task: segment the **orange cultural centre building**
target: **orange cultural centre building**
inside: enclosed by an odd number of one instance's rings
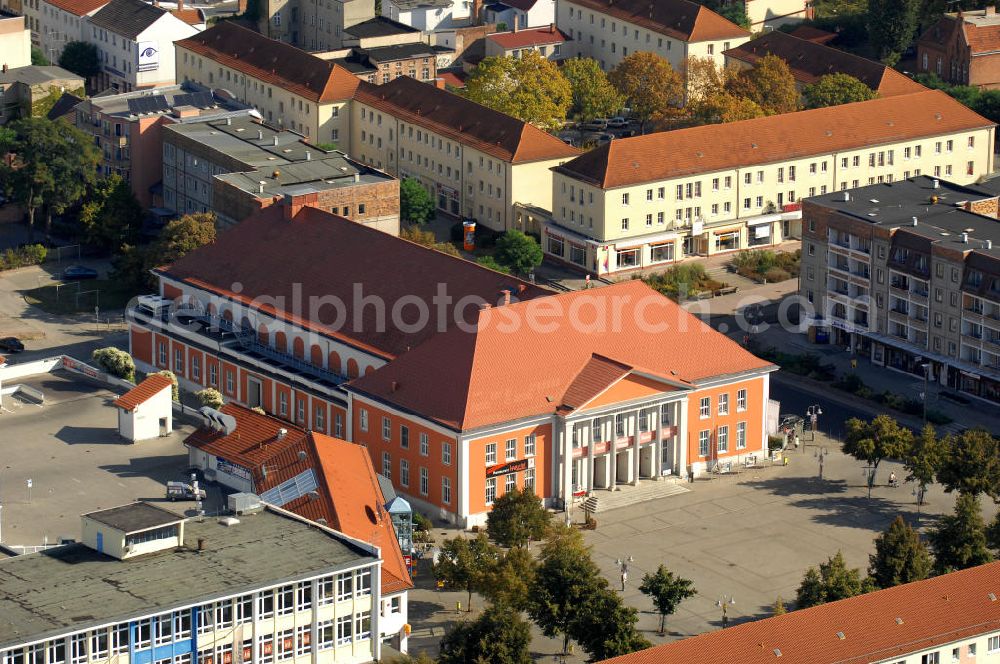
[[[670,475],[706,472],[719,463],[739,463],[766,453],[769,373],[776,369],[637,280],[561,295],[321,211],[286,203],[267,208],[174,263],[156,270],[161,292],[130,307],[130,350],[140,371],[171,369],[185,390],[218,389],[227,401],[255,407],[295,425],[366,445],[374,466],[421,511],[468,527],[483,523],[493,501],[513,487],[530,488],[554,509],[588,493]]]

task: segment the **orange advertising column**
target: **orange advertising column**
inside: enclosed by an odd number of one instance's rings
[[[475,233],[476,225],[475,221],[468,220],[463,222],[463,249],[472,252],[475,248]]]

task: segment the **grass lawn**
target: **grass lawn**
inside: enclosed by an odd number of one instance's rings
[[[98,302],[101,311],[114,310],[122,310],[128,302],[135,294],[115,280],[99,279],[68,283],[60,286],[49,285],[29,290],[23,293],[26,302],[52,314],[70,314],[83,312],[92,313]],[[85,293],[99,289],[99,293]],[[77,292],[83,293],[77,298]]]

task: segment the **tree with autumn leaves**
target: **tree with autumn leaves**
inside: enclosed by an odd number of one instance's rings
[[[640,122],[640,133],[644,133],[647,124],[651,121],[658,121],[678,116],[684,101],[684,82],[682,77],[666,59],[654,53],[639,51],[628,56],[611,71],[608,77],[614,87],[621,93],[630,109],[632,117]]]
[[[556,129],[564,123],[573,100],[573,91],[569,82],[554,63],[532,50],[525,50],[519,58],[500,56],[484,58],[468,78],[464,95],[470,100],[537,126],[543,129]]]

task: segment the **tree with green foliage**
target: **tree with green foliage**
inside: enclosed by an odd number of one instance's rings
[[[161,375],[167,377],[171,382],[172,386],[171,391],[172,401],[179,402],[179,386],[177,377],[171,370],[161,370],[154,373],[157,375]]]
[[[135,365],[133,359],[129,353],[117,348],[111,346],[97,349],[92,352],[91,358],[102,370],[114,376],[131,382],[135,382]]]
[[[620,596],[609,588],[605,584],[591,593],[578,608],[570,629],[572,636],[589,655],[591,661],[601,661],[647,648],[652,645],[635,628],[638,617],[637,609],[624,604]]]
[[[403,178],[399,185],[400,195],[400,215],[404,221],[422,224],[428,222],[434,218],[435,212],[435,203],[430,193],[416,180],[412,178]]]
[[[676,576],[661,563],[655,573],[645,574],[639,587],[640,591],[651,598],[660,616],[659,635],[665,634],[666,618],[674,613],[681,602],[686,599],[697,595],[691,580]]]
[[[959,435],[950,435],[945,438],[943,444],[942,458],[937,474],[937,481],[943,485],[946,492],[957,491],[975,496],[984,493],[996,500],[1000,495],[1000,445],[995,437],[984,429],[973,429],[964,431]]]
[[[874,584],[881,589],[928,578],[932,574],[933,563],[930,553],[918,534],[901,516],[897,516],[887,529],[875,539],[875,553],[869,556],[870,563],[868,573]]]
[[[937,526],[927,535],[935,557],[934,570],[939,574],[960,570],[990,562],[993,558],[987,546],[986,528],[983,520],[979,498],[974,494],[962,492],[957,498],[953,515],[942,516]]]
[[[786,614],[787,610],[782,597],[780,595],[776,597],[775,601],[772,605],[771,610],[772,616],[777,616]]]
[[[28,210],[29,242],[34,242],[35,214],[40,209],[45,209],[48,224],[53,211],[61,211],[84,196],[88,184],[96,180],[96,169],[100,156],[92,140],[67,122],[56,122],[43,118],[28,117],[12,122],[3,140],[6,148],[15,157],[0,163],[0,183],[5,193]]]
[[[124,282],[137,290],[155,288],[156,281],[150,273],[152,269],[173,263],[188,253],[204,245],[213,243],[216,237],[215,214],[211,212],[188,214],[168,222],[161,232],[157,240],[147,247],[143,248],[125,244],[113,261],[115,278]]]
[[[454,588],[465,590],[468,595],[467,610],[472,611],[472,594],[481,590],[484,586],[488,574],[496,565],[500,558],[500,551],[496,546],[490,543],[485,534],[480,533],[477,537],[471,539],[458,536],[444,541],[441,547],[439,558],[433,569],[435,578]]]
[[[809,568],[797,592],[796,608],[800,609],[859,595],[872,589],[872,583],[862,578],[860,570],[848,568],[842,554],[839,550],[835,556],[820,564],[818,571],[813,566]]]
[[[541,548],[538,567],[529,597],[528,613],[546,636],[552,638],[563,636],[563,653],[567,651],[570,638],[574,635],[573,627],[580,608],[586,606],[593,596],[606,587],[607,583],[594,563],[579,531],[567,526],[553,525],[545,542]]]
[[[751,98],[739,97],[724,91],[719,91],[696,101],[690,105],[692,119],[704,124],[726,123],[762,117],[766,115],[765,111],[755,102]]]
[[[945,446],[942,440],[938,439],[933,426],[928,424],[923,427],[920,436],[916,437],[904,459],[904,465],[908,472],[907,481],[917,482],[917,505],[923,505],[927,487],[934,479],[945,460]]]
[[[726,91],[735,96],[751,100],[761,108],[768,115],[782,114],[797,111],[800,107],[800,94],[788,64],[784,59],[774,55],[767,55],[756,62],[753,67],[746,69],[732,69],[727,72]]]
[[[64,46],[58,62],[59,66],[81,77],[86,81],[100,73],[101,65],[98,51],[96,45],[82,41],[70,41]]]
[[[534,238],[520,231],[511,229],[505,232],[499,237],[496,243],[496,251],[495,258],[502,264],[507,266],[516,273],[523,274],[529,274],[542,263],[543,257],[542,249]]]
[[[195,392],[195,397],[198,399],[202,406],[212,408],[217,410],[223,406],[224,402],[223,396],[218,390],[209,387]]]
[[[1000,513],[997,513],[993,520],[986,528],[986,532],[987,546],[993,550],[1000,550]]]
[[[806,108],[811,109],[833,106],[849,103],[870,100],[877,97],[878,93],[860,80],[847,74],[838,72],[822,76],[816,82],[806,86],[803,91]]]
[[[530,625],[521,617],[520,613],[500,605],[490,607],[475,620],[459,622],[442,638],[438,660],[438,664],[531,664],[532,660],[529,650],[531,639]]]
[[[640,133],[644,133],[648,122],[672,117],[678,114],[684,99],[684,82],[682,76],[673,68],[668,60],[654,53],[646,51],[637,51],[624,58],[609,74],[609,80],[624,98],[631,109],[632,116],[640,122]]]
[[[916,33],[920,0],[869,0],[867,13],[868,31],[871,43],[880,60],[891,67],[898,62],[902,53],[909,47]]]
[[[32,46],[30,51],[31,55],[31,65],[36,66],[50,66],[51,62],[44,54],[40,47]]]
[[[842,452],[867,463],[871,467],[869,477],[869,489],[873,486],[879,464],[885,459],[902,459],[912,447],[913,435],[910,430],[902,426],[892,417],[883,414],[877,416],[869,422],[853,417],[845,423],[847,430]]]
[[[80,211],[79,220],[85,243],[114,253],[124,245],[134,245],[138,239],[143,219],[143,209],[131,189],[130,184],[117,174],[98,180]]]
[[[712,56],[690,56],[683,61],[681,69],[683,73],[688,105],[717,93],[722,89],[724,82],[724,77],[723,73]]]
[[[572,90],[572,104],[569,112],[574,118],[585,121],[600,117],[612,116],[620,110],[624,103],[623,98],[611,83],[597,61],[591,58],[576,57],[563,61],[561,71],[569,82]]]
[[[503,547],[525,547],[533,540],[543,539],[549,527],[550,515],[540,500],[530,488],[523,491],[515,487],[495,500],[491,509],[487,516],[487,531],[490,537]]]
[[[496,605],[504,605],[520,611],[527,611],[529,604],[529,596],[537,571],[537,563],[530,551],[526,548],[513,548],[506,551],[495,566],[486,572],[480,591],[489,601]]]
[[[569,82],[556,64],[531,49],[522,51],[521,57],[496,56],[483,59],[472,72],[467,80],[464,94],[468,99],[546,130],[556,129],[564,123],[572,102],[573,92]]]
[[[486,255],[476,258],[475,262],[481,266],[501,273],[510,274],[511,270],[510,268],[497,262],[494,256]]]

